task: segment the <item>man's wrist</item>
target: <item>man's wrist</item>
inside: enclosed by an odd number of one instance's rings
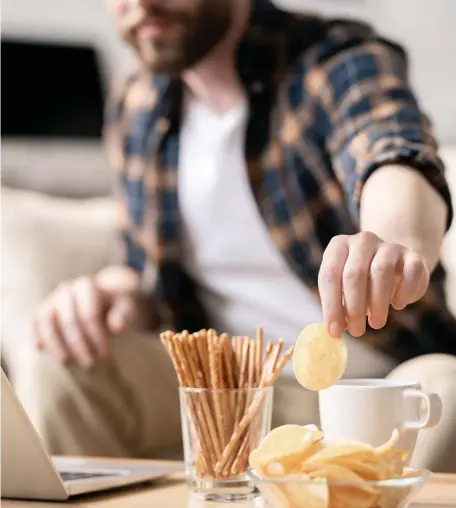
[[[129,294],[140,294],[140,280],[139,275],[130,268],[120,265],[112,265],[101,270],[95,277],[95,282],[100,289],[108,292],[114,295]]]

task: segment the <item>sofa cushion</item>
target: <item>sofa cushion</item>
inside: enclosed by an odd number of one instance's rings
[[[1,293],[2,307],[1,336],[2,340],[14,340],[24,333],[24,327],[37,304],[54,289],[57,284],[62,280],[96,272],[108,262],[114,239],[115,211],[113,201],[108,198],[77,200],[50,197],[26,191],[15,190],[3,187],[1,191],[2,208],[1,215],[2,236],[1,249]]]
[[[112,191],[112,175],[104,149],[100,141],[44,139],[37,141],[29,139],[15,139],[7,138],[2,140],[2,185],[13,188],[43,193],[58,197],[75,198],[84,198],[105,197],[110,195]]]

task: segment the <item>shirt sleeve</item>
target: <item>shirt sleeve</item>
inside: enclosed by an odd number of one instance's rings
[[[105,108],[105,119],[103,131],[103,138],[108,161],[112,171],[112,186],[116,209],[116,242],[112,262],[128,266],[138,273],[142,272],[144,268],[145,258],[144,250],[140,247],[133,237],[130,225],[129,202],[129,183],[126,177],[125,147],[124,116],[124,106],[129,84],[134,76],[129,76],[115,82],[111,88]]]
[[[327,146],[337,178],[341,182],[347,197],[351,214],[358,222],[361,193],[363,186],[371,174],[379,167],[391,164],[404,164],[418,171],[441,195],[448,207],[448,229],[452,222],[453,212],[449,188],[444,175],[444,166],[437,153],[437,144],[433,134],[431,123],[421,110],[408,82],[406,54],[401,48],[381,39],[345,42],[337,52],[333,50],[330,57],[322,60],[311,69],[306,80],[307,88],[325,115],[328,127]]]

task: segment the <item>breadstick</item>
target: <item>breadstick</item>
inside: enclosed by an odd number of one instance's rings
[[[191,334],[185,330],[178,335],[170,331],[161,334],[160,339],[172,362],[180,386],[197,389],[182,393],[181,402],[186,404],[188,422],[195,460],[195,471],[198,477],[209,477],[221,479],[232,478],[244,472],[248,466],[248,456],[253,447],[257,446],[262,430],[262,424],[266,415],[264,406],[266,394],[265,389],[273,385],[293,353],[293,348],[288,349],[282,356],[283,342],[282,338],[276,343],[269,341],[264,349],[264,331],[258,327],[255,340],[248,337],[234,337],[230,339],[227,334],[222,334],[219,339],[215,330],[204,330]],[[264,390],[254,391],[257,387]]]
[[[198,444],[202,454],[206,470],[208,474],[213,475],[214,460],[217,458],[212,453],[213,446],[207,436],[205,430],[207,427],[204,416],[199,409],[199,405],[197,401],[193,400],[190,393],[186,393],[189,406],[189,418],[193,434],[196,438],[195,440]],[[170,339],[168,336],[168,340],[165,340],[173,362],[177,367],[178,376],[181,386],[186,387],[192,386],[192,382],[184,366],[185,362],[182,361],[182,357],[180,349],[177,344],[178,339]]]
[[[225,416],[226,423],[225,428],[225,445],[229,440],[233,431],[235,416],[235,407],[236,399],[234,390],[235,386],[234,375],[232,367],[232,357],[230,347],[230,342],[227,334],[222,334],[220,344],[222,351],[222,357],[224,370],[226,374],[226,383],[224,387],[231,391],[223,394],[223,409]]]
[[[242,355],[241,359],[240,372],[238,384],[238,389],[239,389],[236,408],[235,417],[235,426],[239,423],[242,417],[244,410],[245,393],[243,391],[245,387],[247,370],[248,366],[249,342],[248,337],[244,337],[242,345]]]
[[[208,403],[207,394],[203,392],[201,393],[196,393],[195,396],[199,405],[195,401],[195,405],[201,406],[201,411],[197,411],[203,416],[200,419],[203,431],[208,431],[212,444],[212,448],[215,452],[215,457],[219,457],[221,453],[220,440],[219,442],[210,407]],[[197,387],[197,380],[192,379],[191,375],[190,362],[192,361],[192,357],[186,357],[183,349],[180,344],[180,341],[175,339],[173,342],[176,347],[175,348],[179,362],[181,363],[184,369],[186,378],[191,382],[190,386]]]
[[[247,430],[249,425],[256,416],[260,412],[262,404],[266,395],[266,391],[262,390],[257,393],[239,424],[236,428],[228,444],[224,450],[221,458],[216,465],[215,470],[216,474],[220,474],[226,471],[230,466],[233,460],[233,456],[242,444],[242,440]],[[293,353],[293,346],[285,353],[278,363],[276,369],[268,376],[263,376],[260,388],[270,387],[279,376],[284,367],[291,357]]]
[[[262,374],[263,352],[264,332],[262,328],[257,328],[256,359],[256,366],[255,385],[257,386],[260,382]]]
[[[209,363],[210,367],[211,389],[212,389],[214,409],[216,426],[219,438],[222,448],[224,447],[224,418],[220,394],[219,378],[220,373],[218,368],[217,353],[217,339],[214,331],[210,329],[208,336]]]
[[[200,361],[201,366],[203,371],[204,379],[204,386],[209,389],[210,385],[210,371],[207,340],[206,330],[202,330],[196,338],[196,344]]]

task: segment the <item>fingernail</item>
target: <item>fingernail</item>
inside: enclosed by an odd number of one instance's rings
[[[332,337],[339,337],[342,335],[342,331],[341,331],[339,326],[337,322],[332,322],[329,327],[329,331]]]

